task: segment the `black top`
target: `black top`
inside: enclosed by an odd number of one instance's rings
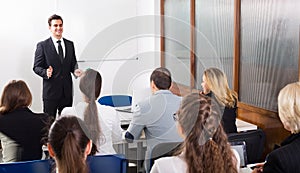
[[[266,162],[264,165],[263,172],[266,173],[299,173],[300,167],[299,160],[300,162],[300,134],[292,134],[281,143],[281,147],[271,152],[267,157]]]
[[[237,131],[236,121],[237,113],[236,115],[237,106],[237,102],[235,102],[235,106],[232,108],[225,106],[223,113],[222,120],[222,122],[223,128],[226,133],[226,134],[231,133],[236,133]],[[210,97],[214,97],[211,91],[210,93],[206,94],[206,96]],[[222,108],[222,106],[219,107]]]
[[[11,139],[15,141],[19,146],[17,150],[19,155],[15,157],[17,161],[23,161],[41,159],[42,155],[42,144],[41,139],[45,136],[47,131],[46,126],[48,120],[48,116],[44,114],[39,114],[33,113],[30,109],[26,107],[27,108],[19,108],[13,111],[0,116],[0,132]]]

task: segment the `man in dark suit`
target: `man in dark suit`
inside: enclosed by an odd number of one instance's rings
[[[60,114],[63,108],[66,107],[72,106],[73,98],[73,92],[71,72],[77,77],[81,77],[82,71],[78,67],[74,47],[73,42],[66,39],[62,37],[63,29],[63,19],[58,15],[54,14],[48,19],[49,29],[52,34],[51,37],[45,40],[38,43],[35,53],[33,70],[35,73],[43,78],[43,108],[44,112],[50,115],[55,117],[58,109],[58,114]]]

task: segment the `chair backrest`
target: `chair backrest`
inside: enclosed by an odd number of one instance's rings
[[[15,162],[8,163],[4,163],[0,164],[0,173],[50,173],[51,169],[51,160],[33,160],[33,161]]]
[[[261,162],[261,158],[264,150],[265,136],[265,134],[262,129],[256,129],[258,130],[242,131],[244,132],[234,133],[228,134],[228,141],[231,142],[241,141],[245,141],[246,145],[246,149],[247,155],[248,164],[257,163],[257,162]]]
[[[90,173],[126,173],[127,171],[128,163],[124,155],[119,154],[115,154],[113,155],[104,155],[90,156],[87,158],[87,162],[89,166],[90,170]]]
[[[182,143],[183,142],[163,142],[165,143],[160,143],[154,146],[154,147],[151,152],[150,167],[151,168],[156,160],[162,157],[174,156],[172,155],[178,150]]]
[[[114,107],[131,106],[132,101],[132,97],[128,95],[110,95],[108,96],[104,96],[99,98],[98,101],[101,105],[105,105]]]
[[[126,159],[124,155],[118,154],[114,154],[116,155],[108,155],[90,156],[87,158],[87,162],[90,169],[90,173],[127,173],[127,168],[128,164]],[[51,165],[53,165],[54,160],[48,159],[46,160],[36,160],[32,161],[18,162],[4,163],[0,164],[0,173],[50,173],[51,171]]]

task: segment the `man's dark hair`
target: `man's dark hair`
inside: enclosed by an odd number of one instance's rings
[[[48,18],[48,25],[51,26],[51,21],[54,20],[61,20],[63,24],[63,20],[62,17],[56,14],[54,14]]]
[[[171,74],[169,70],[165,68],[161,67],[160,68],[156,68],[152,73],[150,77],[150,82],[153,81],[157,88],[161,90],[161,89],[164,90],[169,89],[171,85],[172,80],[171,78]]]

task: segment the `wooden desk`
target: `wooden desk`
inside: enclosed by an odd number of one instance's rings
[[[240,173],[252,173],[253,170],[250,168],[246,167],[244,168],[240,168]]]
[[[123,125],[129,125],[129,124],[132,119],[133,114],[130,112],[120,111],[118,108],[116,109],[118,114],[120,118],[121,123],[121,127]]]
[[[244,131],[253,130],[257,129],[257,125],[249,123],[245,121],[238,119],[236,119],[236,124],[238,133],[239,132]]]

